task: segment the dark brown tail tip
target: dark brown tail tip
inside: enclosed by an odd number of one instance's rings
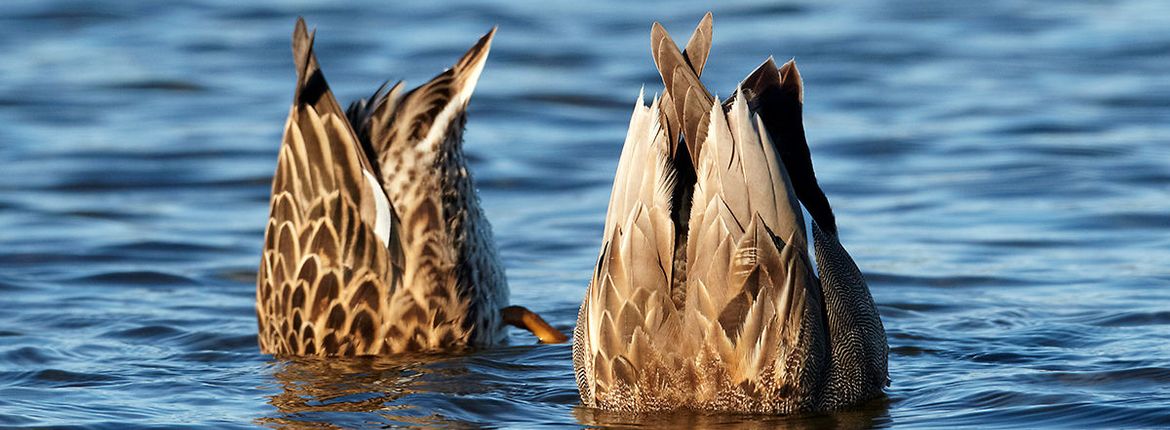
[[[798,100],[802,105],[804,99],[802,78],[796,65],[794,58],[786,62],[779,68],[779,72],[781,79],[781,89],[787,92],[795,92]]]

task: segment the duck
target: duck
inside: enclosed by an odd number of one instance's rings
[[[279,356],[345,356],[388,355],[413,352],[442,352],[497,345],[506,341],[506,326],[525,328],[543,342],[564,342],[565,336],[527,308],[509,305],[509,289],[488,221],[482,209],[462,146],[468,104],[485,64],[496,29],[485,34],[454,65],[415,89],[405,92],[403,82],[382,85],[370,97],[359,100],[342,110],[326,81],[314,52],[315,31],[309,32],[303,18],[298,18],[291,38],[297,77],[292,106],[285,124],[275,172],[260,266],[258,270],[256,307],[260,351]]]
[[[712,14],[705,14],[682,52],[657,21],[651,28],[651,53],[665,89],[647,106],[641,93],[634,108],[614,178],[599,255],[575,326],[572,358],[582,406],[601,410],[637,413],[680,409],[737,413],[787,414],[821,412],[864,403],[881,396],[888,383],[888,346],[880,316],[861,271],[839,240],[835,216],[824,192],[817,183],[803,126],[803,82],[794,60],[777,67],[771,56],[740,82],[727,100],[720,101],[700,80],[712,44]],[[809,255],[809,240],[815,250],[815,264]],[[811,219],[806,228],[802,205]]]

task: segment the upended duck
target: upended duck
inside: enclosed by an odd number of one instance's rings
[[[782,414],[831,410],[877,398],[887,384],[888,346],[878,312],[860,270],[839,242],[833,211],[816,181],[802,123],[803,86],[794,61],[778,68],[770,58],[741,82],[727,101],[720,103],[699,81],[711,44],[711,14],[705,16],[682,53],[658,23],[651,29],[652,54],[666,89],[646,107],[641,96],[635,106],[614,181],[599,258],[574,331],[573,359],[581,400],[585,406],[617,411],[638,412],[683,408],[698,410]],[[808,239],[800,204],[809,212],[819,278],[808,255]]]
[[[292,37],[297,79],[294,101],[285,128],[272,188],[271,209],[257,284],[257,310],[261,351],[281,355],[369,355],[419,351],[439,351],[498,344],[505,339],[505,324],[524,327],[546,342],[565,341],[565,336],[523,307],[508,306],[509,291],[488,224],[479,203],[461,146],[466,108],[489,53],[494,29],[481,38],[452,68],[404,95],[402,82],[342,109],[329,89],[313,51],[314,33],[309,33],[299,18]]]

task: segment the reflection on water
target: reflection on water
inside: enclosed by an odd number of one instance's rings
[[[0,228],[0,427],[219,428],[427,426],[640,426],[1072,428],[1170,427],[1170,142],[1170,4],[1160,0],[931,2],[923,1],[670,3],[529,1],[375,2],[19,0],[0,4]],[[686,34],[708,7],[715,7],[714,45],[703,79],[723,94],[767,56],[796,57],[806,82],[806,125],[817,173],[836,211],[843,242],[867,276],[891,345],[889,400],[852,411],[796,418],[686,414],[623,416],[580,409],[567,345],[533,345],[530,336],[513,333],[513,346],[454,355],[373,360],[278,360],[257,353],[254,281],[280,133],[291,97],[294,76],[288,36],[297,14],[317,25],[320,62],[341,100],[368,95],[382,80],[404,78],[415,85],[438,72],[494,24],[501,27],[471,105],[465,147],[508,272],[514,301],[538,312],[569,333],[595,260],[615,166],[639,87],[652,94],[661,86],[647,47],[650,22],[660,20],[674,34]]]
[[[347,412],[359,412],[381,417],[388,423],[435,424],[424,420],[410,419],[395,414],[396,410],[405,408],[388,405],[416,391],[415,387],[427,371],[420,357],[332,359],[307,358],[283,360],[277,364],[277,369],[273,375],[283,391],[271,397],[271,404],[277,408],[279,415],[259,419],[258,423],[297,426],[312,424],[331,425],[345,425]],[[369,416],[363,416],[363,422],[369,420]]]
[[[554,383],[565,379],[564,368],[569,367],[568,381],[572,383],[571,366],[563,366],[559,361],[564,345],[530,345],[442,355],[421,354],[392,357],[337,358],[300,358],[279,360],[273,363],[280,392],[269,399],[276,412],[256,420],[266,425],[295,427],[321,425],[353,426],[384,425],[431,425],[492,424],[497,422],[483,417],[505,418],[514,423],[545,424],[557,421],[541,414],[542,410],[568,410],[576,396],[575,389]]]
[[[574,415],[580,424],[585,426],[616,427],[684,428],[699,429],[717,428],[722,429],[776,429],[795,430],[831,428],[838,429],[854,429],[887,428],[891,423],[888,411],[888,400],[883,398],[849,410],[806,416],[775,417],[771,416],[726,414],[708,414],[685,411],[636,415],[608,412],[584,408],[574,409]]]
[[[495,410],[492,414],[532,414],[519,409],[524,402],[535,402],[534,398],[522,395],[512,401],[505,401],[494,393],[502,383],[523,384],[530,379],[524,375],[532,368],[499,362],[483,367],[484,361],[476,359],[476,351],[462,354],[323,359],[319,358],[300,358],[279,360],[272,363],[280,392],[270,397],[270,404],[276,408],[275,413],[255,420],[259,424],[276,427],[358,427],[374,425],[432,425],[493,424],[476,420],[470,412],[480,409],[516,407],[515,411]],[[809,416],[777,417],[758,415],[717,414],[681,411],[649,414],[627,414],[601,411],[575,406],[570,411],[578,424],[592,427],[727,428],[758,429],[769,428],[800,429],[823,428],[858,429],[890,426],[889,399],[882,398],[853,409]],[[444,414],[435,400],[441,396],[453,409],[462,404],[453,415]]]

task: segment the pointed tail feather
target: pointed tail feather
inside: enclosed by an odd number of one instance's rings
[[[777,70],[769,59],[744,81],[744,85],[751,88],[751,94],[746,96],[760,116],[788,172],[797,197],[824,231],[836,234],[835,216],[827,198],[817,181],[814,170],[802,120],[803,82],[794,60],[790,60]]]
[[[708,110],[714,100],[702,84],[691,65],[661,24],[654,22],[651,32],[651,44],[652,54],[664,84],[664,92],[670,96],[665,98],[670,102],[670,106],[663,105],[663,110],[673,110],[667,115],[669,123],[667,128],[669,133],[682,132],[692,162],[697,162],[701,144],[705,137]],[[672,157],[677,151],[671,150]]]

